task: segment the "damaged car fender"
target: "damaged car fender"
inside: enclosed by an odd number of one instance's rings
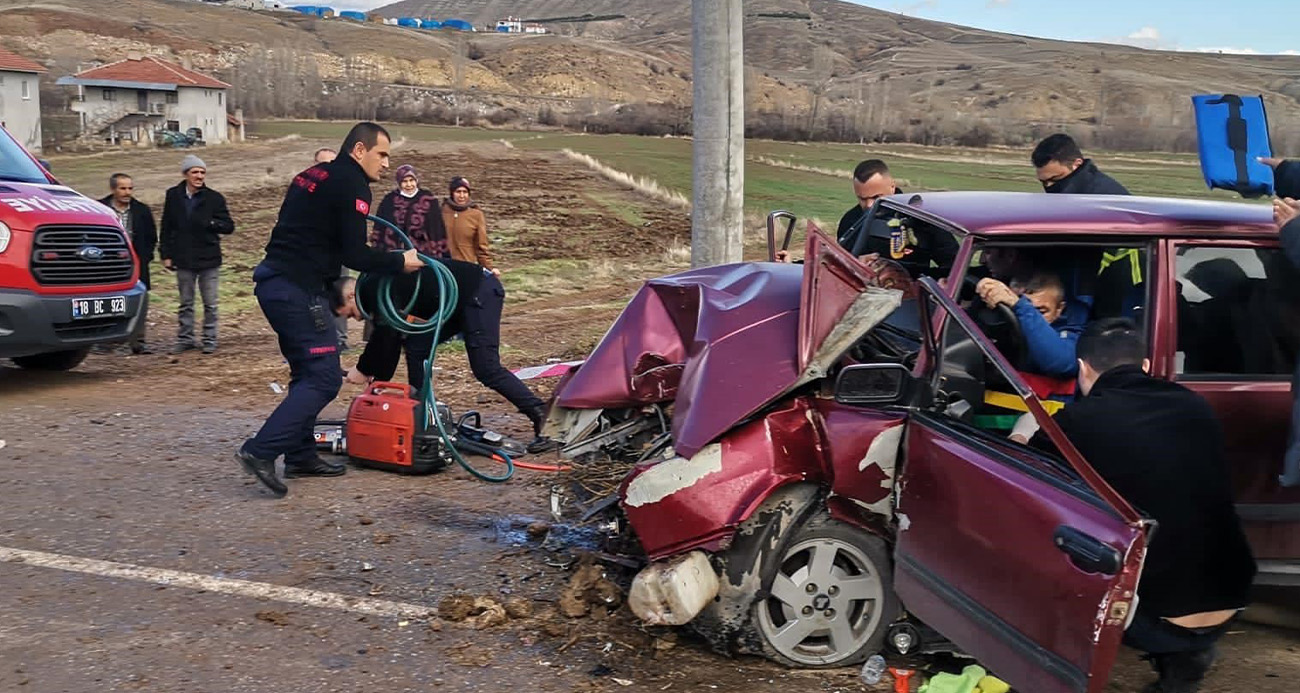
[[[817,511],[822,503],[822,492],[816,483],[795,483],[777,489],[737,528],[728,548],[711,556],[719,582],[717,598],[702,610],[690,624],[692,629],[706,639],[715,650],[728,654],[733,651],[759,653],[759,644],[744,636],[752,605],[771,587],[763,584],[764,567],[779,557],[791,535],[791,530]]]

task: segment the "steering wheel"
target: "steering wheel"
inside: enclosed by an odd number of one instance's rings
[[[974,302],[969,312],[973,320],[990,339],[1012,366],[1018,370],[1023,370],[1028,362],[1028,347],[1020,323],[1011,307],[1001,303],[990,309],[976,296],[974,290],[979,278],[966,276],[963,281],[963,296],[968,294],[973,297]]]

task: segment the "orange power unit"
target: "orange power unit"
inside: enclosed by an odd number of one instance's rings
[[[445,468],[451,459],[436,429],[426,430],[422,422],[416,422],[421,408],[410,385],[387,382],[377,382],[370,385],[362,395],[354,399],[348,413],[346,425],[346,445],[348,457],[359,465],[406,474],[429,474]]]

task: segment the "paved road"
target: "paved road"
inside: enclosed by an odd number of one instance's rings
[[[184,368],[163,378],[137,378],[139,369],[96,357],[76,373],[38,376],[0,367],[0,559],[0,691],[213,691],[502,691],[523,685],[534,691],[611,690],[860,691],[853,671],[789,672],[755,659],[721,659],[684,636],[673,645],[666,631],[645,633],[618,616],[572,620],[556,615],[552,606],[569,575],[520,532],[500,532],[546,512],[547,478],[526,475],[504,486],[488,486],[457,471],[420,479],[356,469],[343,478],[294,481],[288,498],[275,501],[239,471],[230,454],[275,402],[268,389],[211,387],[191,395]],[[1213,691],[1282,690],[1300,678],[1300,636],[1245,626],[1228,640]],[[453,594],[525,600],[533,614],[484,630],[421,615]],[[1110,690],[1135,691],[1150,677],[1128,652]],[[237,373],[233,354],[222,367]]]

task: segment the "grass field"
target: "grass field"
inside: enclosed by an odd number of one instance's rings
[[[826,143],[797,143],[751,140],[746,144],[746,209],[761,215],[776,208],[790,209],[801,218],[816,218],[833,225],[854,200],[848,182],[853,167],[863,158],[885,158],[904,190],[999,190],[1032,192],[1040,190],[1028,161],[1028,152],[1003,148],[980,149],[899,144],[869,145]],[[400,124],[391,126],[395,137],[413,140],[469,143],[499,140],[509,141],[520,150],[557,151],[565,148],[594,157],[610,167],[654,181],[689,198],[691,185],[691,141],[687,139],[565,133],[548,133]],[[1194,155],[1162,153],[1124,153],[1092,152],[1100,166],[1138,195],[1239,199],[1233,193],[1206,190]],[[256,124],[252,132],[265,138],[297,134],[308,138],[341,139],[349,124],[305,121],[275,121]]]

